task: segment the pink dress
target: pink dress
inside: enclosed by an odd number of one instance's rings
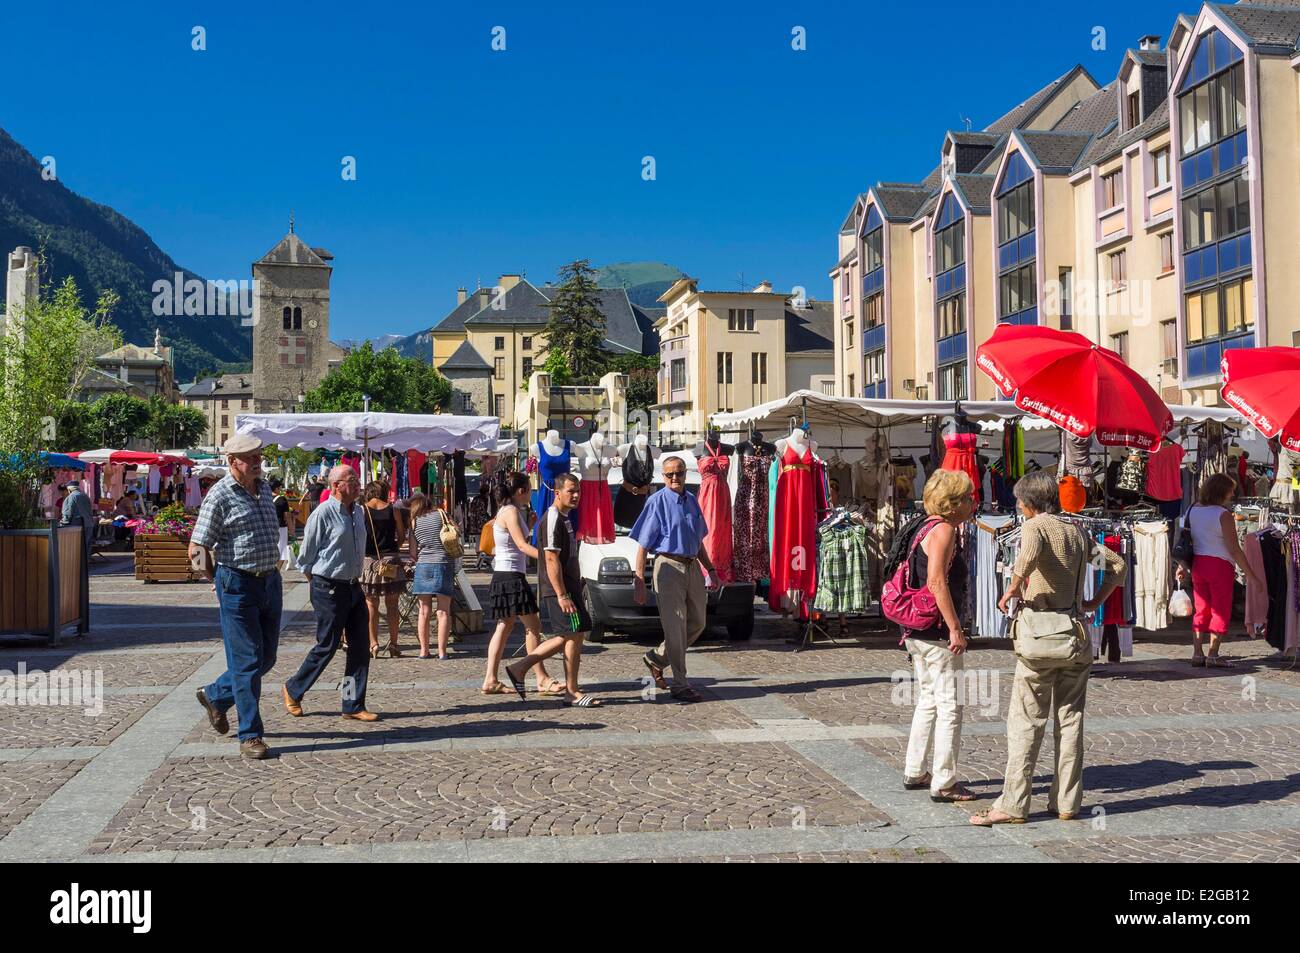
[[[734,582],[733,556],[732,508],[731,494],[727,479],[730,462],[729,456],[709,447],[706,442],[707,455],[700,458],[697,464],[701,479],[698,498],[708,530],[704,545],[720,582],[726,583]]]
[[[610,463],[604,456],[593,457],[583,455],[579,459],[580,478],[577,535],[578,540],[585,543],[600,544],[612,543],[615,538],[615,528],[612,497],[608,482]]]

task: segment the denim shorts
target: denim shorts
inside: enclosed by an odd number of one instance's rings
[[[451,596],[454,590],[455,574],[454,563],[416,563],[412,587],[412,592],[417,595],[432,595]]]

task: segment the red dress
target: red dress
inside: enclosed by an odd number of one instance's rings
[[[727,479],[731,457],[709,447],[706,442],[705,448],[709,455],[699,458],[697,465],[701,479],[698,499],[708,530],[704,545],[720,582],[729,583],[734,581],[731,493]]]
[[[946,451],[941,467],[942,469],[966,472],[970,477],[974,486],[974,503],[979,504],[981,497],[981,479],[976,458],[977,436],[972,433],[956,433],[944,435]]]
[[[819,507],[825,508],[824,490],[814,471],[814,460],[810,446],[801,456],[788,443],[775,464],[780,467],[777,480],[775,515],[771,560],[771,582],[768,599],[770,608],[781,612],[783,599],[792,591],[799,591],[802,603],[801,617],[807,618],[807,609],[812,604],[816,589],[816,530]]]

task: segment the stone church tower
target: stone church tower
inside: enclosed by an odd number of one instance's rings
[[[261,412],[291,412],[298,409],[298,396],[318,385],[329,369],[329,290],[333,256],[322,248],[310,248],[294,233],[291,222],[289,233],[269,252],[251,267],[255,281],[253,344],[253,392],[255,408]]]

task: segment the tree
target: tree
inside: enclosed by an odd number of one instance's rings
[[[629,354],[616,356],[611,360],[610,369],[628,377],[628,382],[625,394],[628,411],[639,410],[645,411],[658,401],[658,378],[660,359],[657,355],[646,356]]]
[[[576,383],[594,383],[608,366],[609,356],[603,349],[606,336],[606,323],[601,307],[602,301],[595,271],[590,267],[589,260],[582,259],[564,266],[560,271],[561,282],[553,294],[549,305],[550,315],[544,331],[545,344],[543,353],[549,364],[551,354],[562,353]]]
[[[123,393],[113,393],[101,397],[92,404],[92,429],[98,436],[100,446],[113,449],[124,448],[134,438],[147,438],[150,419],[150,410],[147,402]]]
[[[371,344],[367,342],[354,350],[315,388],[306,394],[304,409],[308,412],[354,412],[362,410],[365,396],[371,397],[371,410],[383,412],[408,413],[432,413],[434,409],[450,406],[451,385],[431,366],[416,358],[404,358],[392,347],[375,354]]]
[[[203,412],[197,408],[170,403],[158,395],[153,395],[148,404],[149,418],[146,430],[155,450],[186,448],[197,445],[207,432],[207,419]]]

